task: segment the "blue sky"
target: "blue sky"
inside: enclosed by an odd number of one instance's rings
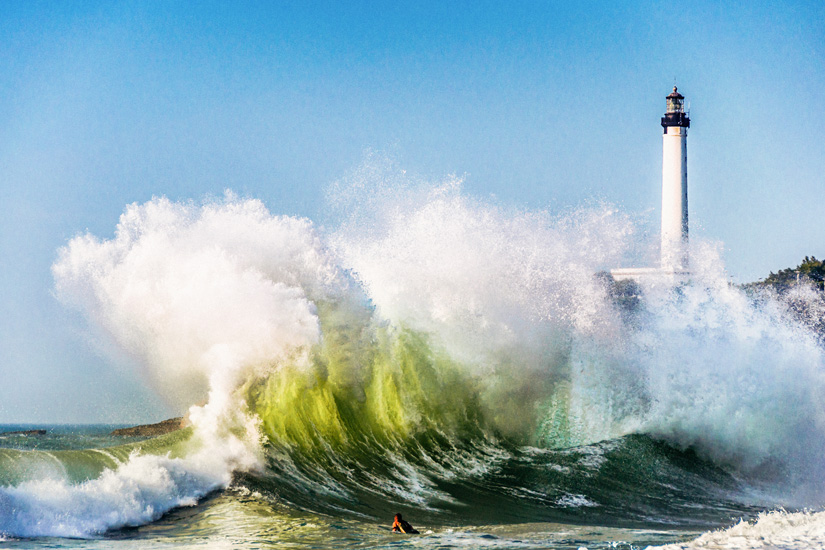
[[[450,173],[466,174],[465,192],[518,207],[564,209],[594,200],[606,200],[658,227],[661,174],[661,115],[674,79],[691,104],[689,148],[691,234],[723,243],[725,262],[734,281],[749,281],[798,263],[804,255],[825,256],[825,226],[822,222],[825,158],[820,128],[825,90],[825,5],[821,2],[419,2],[411,3],[345,2],[7,2],[0,4],[0,194],[5,213],[0,219],[0,421],[125,421],[153,419],[167,412],[126,367],[99,356],[85,343],[78,317],[62,308],[53,297],[50,268],[58,248],[83,230],[110,237],[125,205],[163,195],[178,201],[222,194],[226,188],[263,200],[273,213],[303,215],[324,224],[324,188],[360,165],[367,150],[386,152],[403,168],[436,180]]]

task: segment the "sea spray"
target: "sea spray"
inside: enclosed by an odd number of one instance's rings
[[[433,334],[456,358],[478,366],[497,365],[503,352],[518,352],[519,369],[533,367],[545,370],[554,353],[564,354],[564,344],[573,331],[588,331],[594,334],[615,330],[615,317],[611,314],[604,287],[594,276],[597,271],[620,260],[632,229],[628,219],[609,206],[577,211],[554,217],[545,212],[513,211],[473,199],[461,193],[461,181],[452,178],[438,186],[401,185],[398,175],[378,177],[371,186],[359,179],[359,193],[366,197],[390,197],[385,204],[365,198],[362,206],[348,194],[346,220],[330,239],[342,265],[352,270],[382,318]],[[383,189],[387,178],[401,188]]]
[[[564,438],[534,442],[552,445],[583,444],[646,428],[689,445],[703,443],[688,432],[699,430],[710,454],[752,467],[786,444],[778,433],[761,434],[771,451],[745,443],[755,441],[745,426],[759,411],[742,411],[741,385],[714,384],[728,392],[717,404],[746,418],[729,438],[729,426],[720,417],[693,428],[674,415],[673,399],[684,399],[711,370],[722,380],[734,364],[767,377],[772,369],[757,363],[776,347],[778,362],[803,371],[798,378],[817,388],[822,355],[781,312],[771,312],[774,303],[757,307],[726,281],[714,249],[694,247],[695,281],[680,290],[667,285],[642,289],[646,299],[644,325],[628,328],[597,271],[620,261],[633,230],[627,218],[608,207],[573,211],[554,217],[546,213],[512,211],[465,196],[455,177],[433,187],[387,171],[367,174],[348,190],[344,223],[329,239],[332,254],[308,221],[270,215],[259,202],[234,199],[198,206],[159,200],[127,209],[114,240],[99,245],[116,249],[113,255],[121,259],[97,284],[111,293],[85,311],[112,310],[126,320],[113,329],[118,339],[143,351],[148,363],[168,367],[171,376],[185,364],[194,372],[226,377],[237,368],[247,372],[230,376],[230,388],[276,364],[312,366],[312,354],[324,337],[334,341],[336,332],[320,330],[317,309],[322,300],[340,301],[339,313],[363,307],[360,344],[338,349],[342,341],[325,346],[340,358],[359,353],[344,368],[332,369],[334,378],[346,378],[353,396],[363,392],[374,325],[384,321],[426,335],[433,348],[443,350],[470,378],[484,377],[476,389],[486,416],[503,433],[529,439],[550,415],[567,422]],[[687,386],[674,391],[659,380],[669,380],[680,376]],[[67,256],[84,258],[82,242],[73,242]],[[791,399],[793,387],[770,397],[771,403]],[[754,329],[767,335],[756,348],[748,332]],[[816,414],[806,416],[815,428],[804,440],[818,437]],[[695,420],[707,417],[701,409],[685,413]],[[95,274],[107,262],[93,261]],[[726,360],[716,365],[712,353]]]
[[[573,363],[574,341],[581,338],[588,348],[618,341],[623,328],[603,280],[595,276],[606,265],[618,265],[635,230],[627,217],[605,204],[556,216],[543,212],[513,210],[480,201],[461,193],[462,180],[452,177],[436,185],[425,184],[386,164],[366,166],[335,186],[331,200],[342,212],[343,224],[331,238],[333,249],[363,287],[382,319],[431,335],[434,345],[443,349],[475,375],[483,377],[483,404],[501,432],[530,441],[547,413],[567,418],[567,387]],[[599,414],[599,432],[570,439],[569,431],[542,428],[544,443],[555,445],[590,442],[623,433],[610,416]],[[549,401],[564,405],[550,413],[540,409]]]
[[[703,498],[713,495],[709,516],[736,506],[725,497],[737,484],[701,460],[708,457],[736,474],[757,475],[768,467],[796,473],[798,479],[780,479],[777,493],[785,495],[820,472],[824,430],[817,398],[822,388],[823,352],[815,337],[774,299],[755,300],[728,283],[714,247],[694,243],[694,276],[686,283],[641,284],[632,309],[617,302],[609,279],[598,274],[618,264],[634,246],[634,225],[613,207],[599,205],[557,214],[509,209],[466,196],[457,177],[430,186],[398,171],[364,168],[331,192],[342,212],[340,227],[324,233],[306,219],[272,215],[260,201],[231,196],[200,205],[159,199],[126,207],[113,240],[80,235],[62,250],[54,268],[57,296],[86,315],[95,329],[138,359],[145,377],[174,405],[190,408],[192,448],[182,456],[135,456],[83,483],[49,479],[66,495],[45,507],[42,487],[24,482],[0,489],[4,503],[27,503],[1,529],[11,534],[87,534],[151,520],[172,507],[189,503],[239,478],[271,499],[299,509],[373,517],[389,504],[415,506],[437,520],[445,509],[502,522],[502,502],[512,506],[511,519],[645,517],[650,502],[673,501],[660,510],[665,522],[681,514],[704,514]],[[152,498],[117,502],[105,488],[121,482]],[[48,526],[76,501],[86,503],[67,525],[32,532],[34,524]],[[667,440],[685,453],[636,435],[647,433]],[[82,520],[110,508],[109,519]]]
[[[309,220],[271,216],[258,200],[239,201],[229,197],[224,201],[202,205],[180,204],[161,198],[142,205],[130,205],[121,217],[114,240],[102,241],[90,235],[79,236],[62,249],[53,269],[58,297],[66,304],[80,309],[96,326],[139,359],[148,380],[177,407],[204,401],[208,388],[225,396],[228,385],[231,389],[245,377],[243,369],[267,368],[281,360],[305,354],[320,337],[314,306],[306,294],[323,297],[337,269],[326,261]]]
[[[705,455],[742,473],[771,470],[789,478],[784,483],[795,485],[810,498],[821,491],[809,482],[820,477],[823,467],[822,448],[825,443],[825,410],[821,405],[821,397],[825,392],[825,357],[816,336],[809,328],[795,320],[781,303],[771,300],[756,302],[739,289],[718,276],[717,269],[702,270],[698,265],[691,283],[672,289],[648,290],[646,297],[647,321],[630,336],[635,349],[631,357],[646,375],[646,385],[651,405],[639,430],[664,437],[680,446],[698,449]]]
[[[385,164],[366,167],[338,184],[333,195],[344,211],[342,227],[331,237],[333,248],[363,287],[381,317],[431,335],[432,342],[482,379],[481,403],[500,432],[517,437],[533,432],[532,443],[551,447],[588,443],[637,432],[654,434],[684,448],[692,448],[743,475],[775,476],[790,502],[815,502],[822,492],[809,482],[822,477],[825,425],[819,397],[825,393],[825,355],[814,331],[821,299],[797,291],[792,309],[768,295],[758,300],[728,282],[718,244],[694,240],[690,280],[653,279],[639,285],[640,301],[629,316],[610,295],[610,283],[595,273],[618,264],[631,247],[635,231],[627,218],[609,207],[584,208],[558,215],[510,210],[464,195],[459,177],[429,186]]]
[[[5,516],[2,530],[13,534],[82,536],[153,520],[173,507],[193,503],[211,491],[228,486],[233,472],[254,469],[261,465],[259,418],[249,412],[237,387],[251,375],[275,369],[282,361],[297,366],[308,364],[309,349],[320,337],[314,305],[307,297],[308,291],[323,296],[325,287],[335,276],[335,268],[324,263],[309,221],[271,217],[259,201],[239,201],[229,197],[225,201],[199,206],[172,203],[164,198],[129,207],[122,216],[114,239],[103,242],[87,234],[71,240],[54,266],[57,294],[65,303],[80,308],[99,329],[140,360],[146,375],[168,400],[179,406],[206,401],[188,411],[194,430],[185,457],[135,455],[96,478],[76,485],[64,479],[25,482],[2,490],[3,507],[15,512]]]

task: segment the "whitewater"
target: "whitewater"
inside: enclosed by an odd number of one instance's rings
[[[653,280],[617,285],[605,273],[609,268],[650,259],[644,230],[633,217],[610,205],[592,204],[558,213],[507,207],[465,194],[460,177],[428,182],[382,163],[365,165],[331,187],[326,198],[332,222],[321,227],[309,219],[274,213],[259,200],[227,193],[223,198],[178,203],[162,197],[126,206],[111,239],[81,233],[59,250],[53,268],[55,297],[84,317],[89,340],[100,350],[133,365],[144,382],[188,418],[188,428],[153,439],[120,439],[103,428],[50,429],[44,440],[0,435],[0,548],[360,547],[621,548],[807,548],[824,546],[825,348],[811,321],[823,314],[817,293],[800,289],[790,301],[765,292],[747,291],[729,282],[718,243],[692,242],[690,281]],[[394,535],[386,529],[399,511],[424,534],[413,538]]]

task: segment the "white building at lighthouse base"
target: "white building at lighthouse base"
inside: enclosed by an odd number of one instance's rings
[[[610,270],[610,274],[615,281],[632,280],[640,282],[666,282],[671,283],[687,279],[690,274],[688,270],[678,270],[650,267],[646,268],[618,268]]]

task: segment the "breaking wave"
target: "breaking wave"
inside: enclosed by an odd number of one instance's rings
[[[341,224],[327,232],[306,219],[271,214],[261,201],[234,196],[199,204],[156,199],[127,207],[111,240],[81,234],[61,250],[53,268],[57,297],[84,314],[101,349],[116,347],[133,356],[144,378],[173,406],[188,411],[191,429],[141,446],[58,453],[1,453],[0,532],[14,536],[86,536],[155,520],[173,507],[192,505],[212,491],[242,485],[294,509],[367,518],[384,516],[388,507],[415,511],[432,523],[550,521],[618,525],[657,523],[711,526],[726,518],[778,505],[799,506],[820,501],[822,488],[809,482],[823,475],[825,356],[816,336],[774,298],[755,299],[728,282],[715,246],[700,243],[693,248],[694,273],[689,283],[658,280],[620,288],[602,273],[639,248],[633,220],[609,206],[598,205],[562,213],[512,210],[467,196],[455,177],[432,186],[390,169],[364,168],[331,188],[330,203]]]

